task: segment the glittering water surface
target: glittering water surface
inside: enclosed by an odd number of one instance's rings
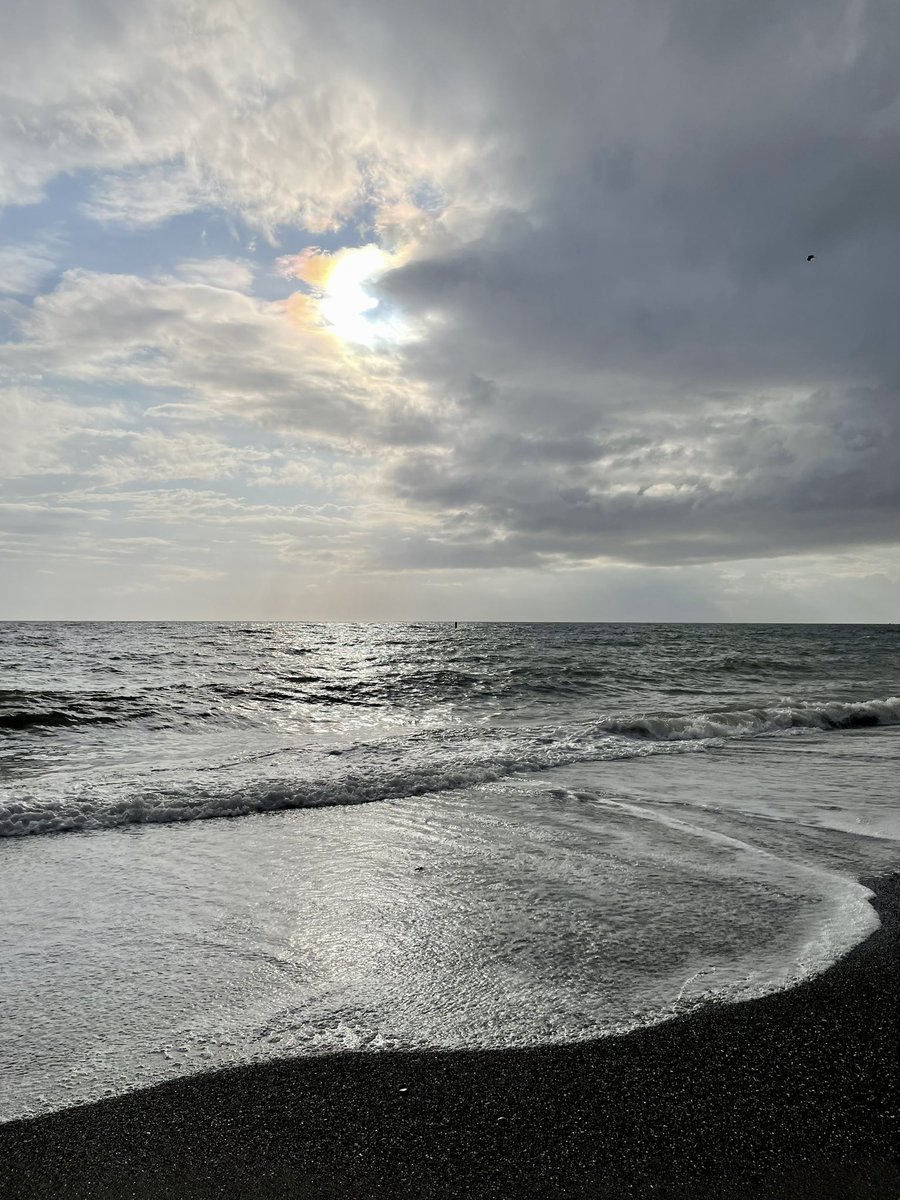
[[[482,625],[352,626],[193,624],[7,624],[0,634],[0,1117],[54,1107],[210,1066],[295,1053],[408,1046],[506,1045],[592,1037],[661,1019],[700,1001],[760,993],[822,968],[877,923],[857,877],[897,866],[898,631],[891,627]]]

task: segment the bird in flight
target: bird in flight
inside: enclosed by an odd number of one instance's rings
[[[806,261],[810,262],[814,260],[815,256],[814,254],[810,254],[809,256],[808,254]]]

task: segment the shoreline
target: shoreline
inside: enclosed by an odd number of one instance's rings
[[[0,1193],[5,1200],[211,1198],[385,1199],[562,1197],[668,1197],[679,1200],[803,1197],[879,1200],[900,1195],[900,874],[866,881],[882,926],[821,974],[780,992],[734,1004],[710,1005],[656,1026],[592,1042],[521,1049],[344,1054],[281,1060],[190,1076],[93,1103],[0,1125]]]

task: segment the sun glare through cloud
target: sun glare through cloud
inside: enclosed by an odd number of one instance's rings
[[[343,340],[369,346],[385,334],[388,325],[376,312],[381,306],[378,298],[372,295],[368,287],[386,270],[388,263],[387,256],[376,246],[370,245],[359,249],[347,251],[337,257],[327,279],[324,296],[320,304],[320,311],[329,328]]]
[[[330,255],[313,249],[280,260],[281,273],[302,279],[311,291],[304,299],[312,302],[293,307],[294,312],[313,313],[315,319],[342,342],[371,349],[380,344],[409,340],[412,326],[399,313],[372,291],[379,279],[389,270],[399,265],[400,256],[387,253],[374,243],[359,247],[348,247]]]

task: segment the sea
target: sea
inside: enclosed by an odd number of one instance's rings
[[[866,882],[900,865],[900,629],[895,626],[620,624],[334,624],[216,623],[7,623],[0,625],[0,1120],[45,1112],[219,1067],[297,1056],[410,1049],[521,1046],[602,1038],[671,1019],[695,1008],[764,995],[822,971],[878,927]]]

